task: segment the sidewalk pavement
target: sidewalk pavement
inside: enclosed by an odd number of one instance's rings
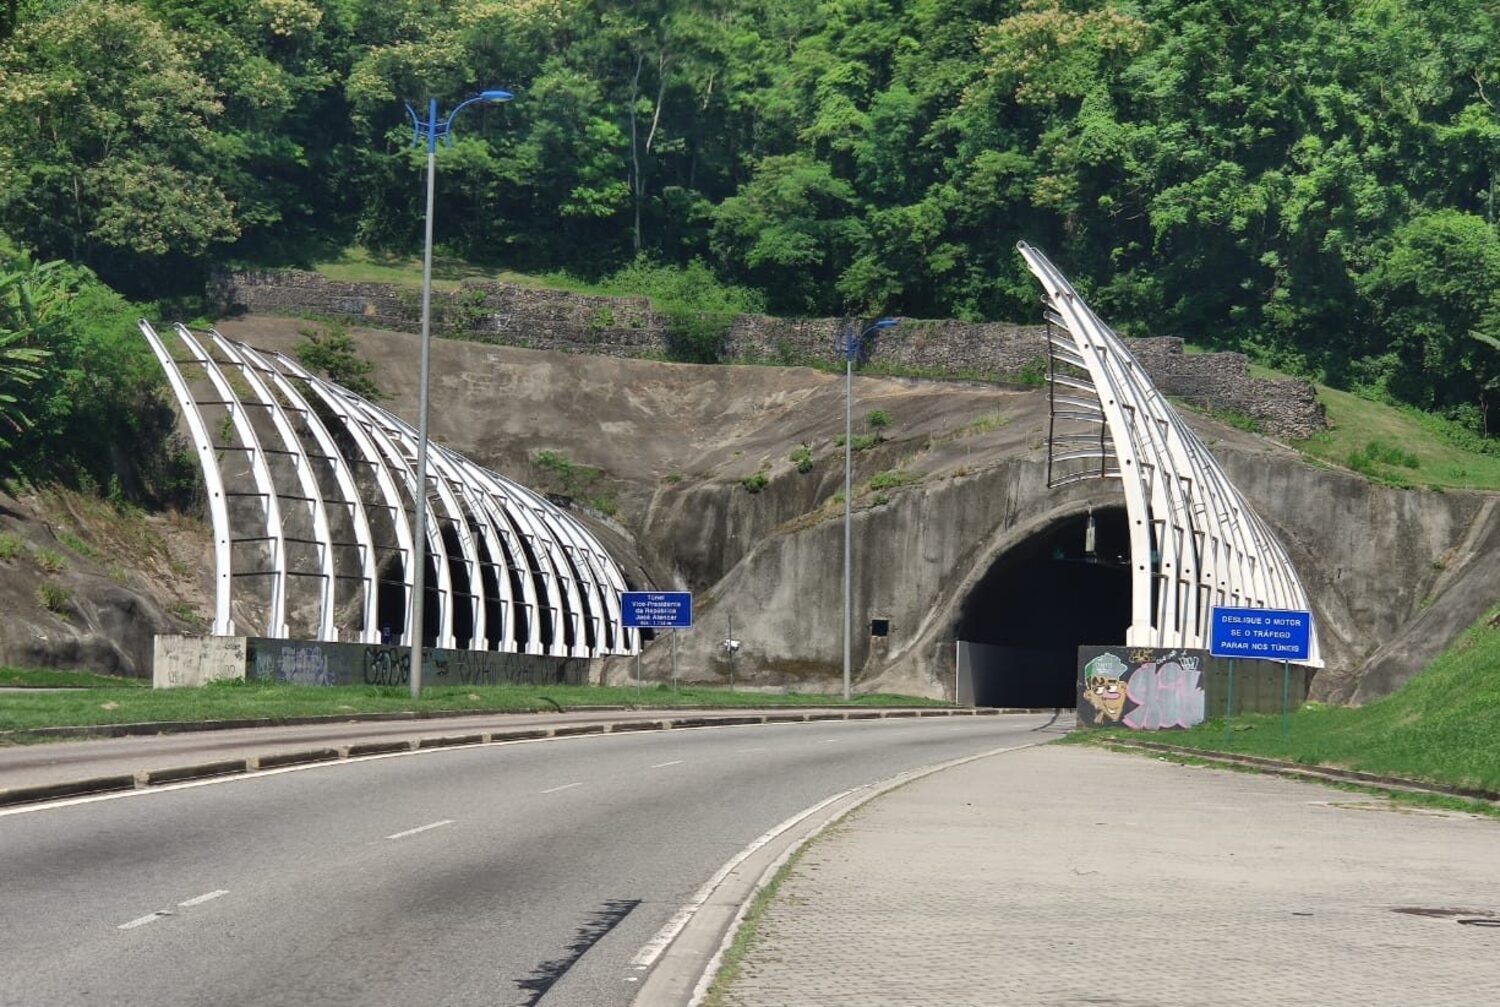
[[[358,720],[190,731],[9,746],[0,746],[0,806],[120,790],[249,771],[416,749],[579,734],[672,729],[717,725],[905,717],[994,715],[994,709],[829,707],[773,708],[751,709],[624,709],[531,713],[490,713],[426,719]]]
[[[1467,814],[1422,810],[1327,787],[1082,747],[1049,745],[990,757],[929,776],[868,803],[808,847],[783,882],[722,1002],[727,1007],[1106,1005],[1121,1007],[1316,1005],[1475,1007],[1500,1002],[1500,821]]]

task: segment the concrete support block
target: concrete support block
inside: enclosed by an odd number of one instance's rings
[[[159,634],[154,638],[153,688],[200,686],[212,681],[231,679],[244,680],[247,661],[247,638]]]

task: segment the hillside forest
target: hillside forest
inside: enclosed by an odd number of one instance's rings
[[[1493,444],[1500,396],[1500,7],[1488,0],[93,0],[0,0],[0,450],[6,471],[101,485],[126,470],[129,494],[148,496],[180,477],[167,455],[121,460],[168,429],[152,365],[132,327],[135,316],[192,317],[215,270],[251,265],[305,266],[353,246],[404,257],[421,248],[424,163],[404,103],[452,105],[484,88],[506,88],[516,100],[467,108],[439,157],[437,238],[443,253],[502,270],[600,280],[631,270],[692,271],[777,313],[1036,320],[1039,295],[1013,247],[1022,238],[1045,250],[1116,327],[1128,334],[1177,335],[1342,387],[1445,415]]]

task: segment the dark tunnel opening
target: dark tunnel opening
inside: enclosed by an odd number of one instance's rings
[[[979,706],[1042,708],[1076,706],[1076,658],[1079,645],[1123,643],[1130,620],[1131,582],[1127,515],[1122,507],[1095,509],[1092,551],[1088,539],[1089,515],[1081,514],[1060,520],[999,556],[965,601],[960,611],[956,635],[960,642],[958,699]]]

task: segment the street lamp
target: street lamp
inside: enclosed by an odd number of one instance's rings
[[[428,426],[431,277],[432,272],[435,187],[435,153],[439,140],[452,145],[452,123],[459,112],[475,103],[500,103],[512,100],[514,96],[505,90],[487,90],[458,104],[445,118],[439,119],[437,98],[430,98],[425,122],[409,103],[406,108],[413,124],[413,147],[425,146],[427,151],[425,235],[421,312],[421,335],[418,451],[415,495],[416,525],[413,547],[414,587],[411,608],[411,631],[410,692],[413,697],[419,696],[421,690],[425,581]]]
[[[881,318],[863,329],[857,337],[852,336],[850,327],[843,330],[841,348],[846,360],[846,406],[844,524],[843,636],[843,696],[845,703],[851,700],[852,532],[852,380],[853,362],[868,335],[876,331],[894,327],[900,322],[893,318]]]

